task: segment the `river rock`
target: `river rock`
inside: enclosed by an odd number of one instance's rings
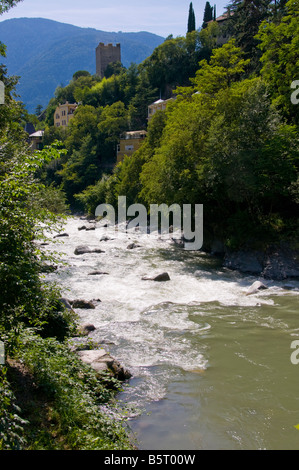
[[[290,278],[299,278],[299,252],[294,250],[285,241],[278,244],[270,246],[264,251],[251,251],[248,249],[235,252],[227,252],[225,255],[223,265],[230,269],[237,270],[244,273],[257,274],[266,279],[277,280],[284,280]]]
[[[259,281],[255,281],[250,287],[247,292],[246,295],[250,295],[256,293],[260,290],[268,289],[268,287],[266,285]]]
[[[236,252],[227,252],[224,259],[224,267],[234,270],[238,270],[244,273],[257,274],[261,274],[263,267],[263,254],[259,252],[255,251],[238,251]]]
[[[90,275],[106,275],[110,274],[108,272],[98,271],[93,271],[87,274]]]
[[[89,309],[95,309],[95,307],[93,303],[89,301],[86,301],[81,299],[77,299],[70,302],[72,307],[72,308]]]
[[[71,303],[68,299],[65,298],[61,298],[59,299],[60,301],[67,309],[72,310],[72,306]]]
[[[137,244],[136,245],[133,241],[133,243],[130,243],[127,247],[127,249],[133,249],[141,246]]]
[[[80,358],[83,362],[88,364],[96,371],[100,373],[104,371],[109,371],[119,380],[123,381],[128,379],[132,376],[130,372],[123,368],[118,361],[117,361],[108,353],[103,349],[92,350],[78,351],[77,353]]]
[[[91,250],[88,246],[84,246],[82,245],[77,247],[76,246],[74,253],[75,255],[79,255],[87,253],[90,253],[91,251]]]
[[[60,233],[62,234],[58,234],[54,236],[54,238],[65,237],[69,237],[69,234],[65,233]]]
[[[282,243],[278,246],[270,246],[266,253],[264,264],[264,268],[262,274],[264,278],[269,279],[283,280],[289,278],[299,278],[299,254],[290,248],[287,244]]]
[[[154,281],[159,282],[169,281],[170,279],[169,273],[165,272],[163,273],[162,273],[152,277],[148,277],[146,276],[142,277],[142,280],[150,280]]]
[[[78,330],[82,335],[87,336],[88,334],[96,329],[94,325],[89,323],[83,323],[78,329]]]
[[[56,265],[42,264],[40,267],[40,272],[43,273],[51,273],[57,270],[58,268],[58,266]]]
[[[81,255],[87,253],[103,253],[104,251],[102,249],[98,248],[92,249],[87,246],[84,246],[83,245],[76,247],[76,248],[74,252],[75,255]]]
[[[97,228],[95,227],[97,226],[93,225],[88,226],[85,225],[78,227],[79,232],[80,231],[84,230],[87,231],[94,230]]]
[[[115,240],[113,239],[112,239],[109,237],[105,235],[103,235],[100,239],[100,241],[104,241]]]
[[[182,238],[178,238],[180,239],[174,238],[172,236],[171,241],[171,243],[175,244],[175,245],[180,247],[184,247],[184,239]]]

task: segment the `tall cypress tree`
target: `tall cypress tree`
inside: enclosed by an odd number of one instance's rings
[[[195,15],[192,2],[191,1],[189,8],[188,24],[188,28],[187,32],[189,33],[193,31],[195,31],[196,28]]]
[[[212,20],[213,20],[213,8],[208,1],[207,1],[205,5],[203,20],[203,21],[202,27],[204,28],[206,27],[208,22]]]

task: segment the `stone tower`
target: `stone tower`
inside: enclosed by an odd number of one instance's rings
[[[102,78],[104,77],[104,73],[108,65],[108,64],[116,62],[121,62],[121,51],[119,42],[116,46],[111,45],[113,44],[104,45],[104,43],[99,43],[96,49],[96,74]]]

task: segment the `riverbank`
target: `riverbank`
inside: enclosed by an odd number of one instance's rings
[[[262,249],[250,249],[248,246],[243,249],[233,250],[227,249],[220,241],[213,243],[209,251],[212,255],[219,256],[222,260],[223,267],[233,270],[239,271],[241,273],[255,275],[268,280],[276,280],[280,281],[290,279],[299,279],[299,249],[292,247],[290,243],[282,241],[283,242],[269,244]]]
[[[132,410],[128,415],[128,423],[137,440],[139,449],[198,449],[223,448],[227,449],[268,448],[294,446],[296,436],[291,435],[298,390],[296,370],[289,360],[291,340],[297,337],[298,281],[265,281],[267,289],[250,289],[259,275],[245,274],[223,267],[223,259],[204,252],[191,252],[183,249],[182,245],[153,234],[144,234],[134,229],[127,230],[123,227],[105,227],[103,222],[69,218],[63,229],[68,236],[54,238],[47,249],[60,252],[65,263],[46,275],[47,281],[59,283],[64,297],[72,301],[84,300],[86,305],[93,304],[94,308],[83,308],[83,302],[75,309],[80,319],[80,325],[89,324],[95,327],[88,335],[86,341],[98,344],[133,375],[116,396],[120,403]],[[288,420],[284,435],[280,431],[280,416]],[[161,282],[153,280],[163,273],[168,273]],[[288,402],[284,398],[286,385],[289,391]],[[286,284],[293,285],[292,289],[285,289]]]

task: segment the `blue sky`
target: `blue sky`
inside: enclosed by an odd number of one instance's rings
[[[37,17],[50,19],[83,27],[89,27],[111,32],[112,31],[134,32],[139,31],[148,31],[166,37],[170,34],[176,36],[185,35],[186,31],[190,0],[116,0],[108,2],[101,0],[24,0],[1,17],[1,21],[11,18],[30,17]],[[193,0],[193,6],[196,18],[196,27],[201,26],[206,0]],[[217,17],[222,13],[229,0],[210,0],[211,5],[216,4]]]

